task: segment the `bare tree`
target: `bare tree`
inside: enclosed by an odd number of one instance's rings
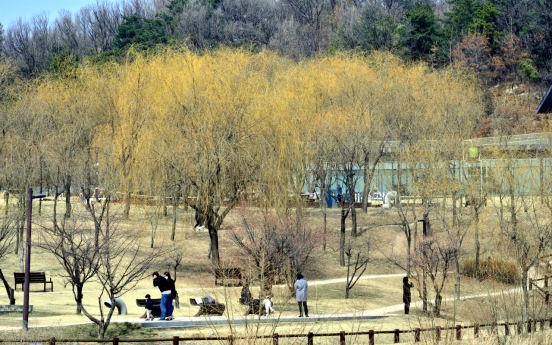
[[[82,219],[62,217],[61,221],[58,221],[56,214],[58,196],[57,192],[54,198],[54,214],[52,227],[43,227],[42,239],[39,243],[42,248],[54,255],[59,264],[64,268],[65,272],[63,276],[67,284],[71,285],[73,294],[77,307],[76,313],[81,315],[84,295],[83,294],[85,284],[90,281],[95,280],[100,265],[99,238],[99,233],[93,229],[97,227],[90,229],[87,225],[86,218]],[[101,210],[105,213],[105,207]]]
[[[345,255],[347,256],[347,272],[345,292],[345,298],[348,299],[350,290],[354,287],[360,278],[364,273],[370,260],[369,256],[370,250],[370,242],[367,243],[367,247],[365,251],[359,250],[355,254],[353,250],[349,241],[348,247],[345,251]],[[354,262],[352,263],[350,262],[354,256]]]
[[[442,297],[442,292],[449,273],[448,270],[453,263],[459,252],[458,242],[454,237],[450,236],[441,241],[436,236],[426,237],[426,238],[419,242],[419,247],[413,259],[414,268],[416,272],[415,278],[417,282],[417,289],[420,294],[420,298],[424,298],[422,294],[424,293],[420,287],[426,286],[423,281],[426,276],[430,278],[435,295],[433,310],[433,316],[440,316]]]
[[[24,21],[20,18],[13,24],[9,26],[6,35],[5,49],[7,55],[19,63],[27,75],[36,75],[45,68],[51,55],[51,51],[53,42],[53,37],[49,22],[49,17],[45,14],[35,15],[29,22]]]
[[[87,208],[87,216],[82,218],[72,216],[72,224],[68,225],[65,217],[60,225],[55,221],[53,229],[46,229],[44,247],[56,256],[57,260],[65,268],[67,282],[73,286],[73,291],[78,310],[85,314],[90,320],[98,326],[98,338],[103,339],[116,306],[115,302],[111,304],[111,308],[104,310],[103,300],[104,295],[112,301],[133,289],[140,280],[153,265],[157,259],[161,259],[161,248],[150,250],[142,247],[135,231],[124,230],[118,226],[118,218],[116,214],[110,214],[110,201],[107,197],[99,214],[93,207]],[[85,308],[83,301],[82,286],[91,279],[95,279],[102,285],[102,291],[98,299],[99,317],[94,316],[92,312]],[[168,256],[171,251],[164,248],[163,253]],[[93,230],[87,224],[94,224]],[[99,239],[96,245],[96,235]],[[100,233],[95,233],[98,228]]]
[[[117,32],[117,28],[123,19],[123,14],[117,3],[104,1],[98,1],[96,4],[87,6],[82,8],[79,13],[79,21],[87,42],[89,42],[90,48],[97,54],[110,50],[112,47],[114,38]]]
[[[239,248],[239,252],[252,262],[255,271],[264,277],[264,286],[271,286],[279,276],[284,278],[290,290],[292,292],[296,274],[304,269],[320,240],[316,233],[305,223],[306,219],[299,216],[294,217],[280,216],[266,211],[261,214],[255,214],[249,209],[244,208],[241,212],[243,229],[233,231],[231,237],[233,241]]]
[[[1,263],[3,258],[8,252],[8,251],[12,250],[12,246],[17,233],[17,231],[13,217],[9,216],[4,216],[0,221],[0,261]],[[5,287],[7,294],[10,300],[10,304],[14,304],[16,302],[13,298],[12,289],[0,270],[0,279],[3,283]]]

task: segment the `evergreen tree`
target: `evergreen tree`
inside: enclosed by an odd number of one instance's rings
[[[437,23],[436,17],[430,5],[428,4],[423,4],[417,3],[405,12],[406,17],[410,22],[411,27],[410,36],[408,40],[408,45],[410,49],[410,53],[411,57],[417,60],[420,59],[427,61],[432,53],[432,50],[438,46],[441,36],[441,30]]]
[[[464,36],[465,36],[473,26],[474,21],[483,5],[479,0],[449,0],[448,2],[452,7],[451,12],[445,13],[446,20],[445,21],[445,28],[452,36],[456,36],[459,41]]]
[[[153,47],[158,44],[166,44],[168,41],[168,36],[165,29],[165,22],[158,18],[150,19],[135,15],[125,16],[123,23],[118,28],[114,43],[117,48],[124,49],[134,44],[138,49],[148,49]]]
[[[496,44],[500,32],[497,26],[497,17],[500,13],[493,3],[489,1],[480,8],[477,12],[475,17],[469,27],[474,31],[487,36],[489,44],[492,49]]]

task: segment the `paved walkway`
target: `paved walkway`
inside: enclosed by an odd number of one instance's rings
[[[378,319],[393,315],[401,315],[405,307],[402,303],[355,313],[343,314],[310,315],[310,318],[302,317],[285,316],[275,315],[270,317],[254,315],[244,316],[232,316],[231,318],[224,316],[215,316],[211,315],[196,317],[180,317],[171,321],[158,321],[160,320],[149,321],[139,318],[112,319],[111,322],[116,323],[127,322],[139,324],[145,328],[185,328],[224,325],[231,323],[235,325],[239,325],[251,323],[312,322]],[[488,294],[471,295],[463,296],[459,299],[463,300],[475,298],[509,294],[520,291],[520,289],[510,289],[510,290]],[[338,278],[334,279],[309,281],[309,286],[313,286],[343,282],[345,282],[347,278]],[[360,278],[361,280],[399,277],[404,277],[404,274],[384,274],[382,275],[367,275]],[[422,306],[422,301],[418,301],[411,304],[411,308]],[[91,322],[80,322],[76,323],[65,323],[62,325],[67,325],[86,324]],[[9,329],[21,329],[18,327],[0,327],[0,330]],[[42,325],[33,327],[46,327],[59,326],[59,324],[54,325]],[[446,298],[443,302],[453,301],[455,298]]]

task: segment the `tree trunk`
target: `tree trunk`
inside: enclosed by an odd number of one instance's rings
[[[350,199],[352,200],[352,206],[351,213],[352,219],[351,217],[352,223],[351,237],[356,237],[357,235],[357,221],[355,205],[354,199]],[[351,198],[353,198],[352,196]]]
[[[459,260],[458,256],[456,256],[455,259],[455,267],[456,283],[455,285],[456,289],[455,294],[456,292],[456,299],[459,300],[460,300],[461,290],[460,286],[461,282],[461,276]]]
[[[77,306],[76,313],[77,315],[81,315],[82,314],[82,310],[83,292],[83,286],[81,285],[76,286],[76,288],[77,290],[75,298]]]
[[[4,193],[5,205],[5,215],[7,216],[9,213],[9,198],[10,194],[9,191],[5,191]]]
[[[324,233],[323,240],[323,249],[325,252],[326,248],[326,244],[327,228],[327,214],[328,213],[324,212],[323,217],[323,235]]]
[[[220,266],[219,248],[218,237],[218,232],[208,221],[207,225],[209,233],[211,243],[210,246],[210,252],[212,263],[215,268],[219,268]]]
[[[98,339],[104,339],[105,337],[106,328],[107,328],[104,322],[102,320],[98,325]]]
[[[474,240],[475,250],[475,276],[478,281],[480,279],[479,275],[480,267],[480,251],[479,230],[479,212],[478,207],[474,207],[475,229],[475,236]]]
[[[362,195],[362,211],[365,213],[367,213],[368,205],[368,196],[370,192],[370,186],[366,183],[368,176],[367,168],[365,166],[364,173],[364,187]]]
[[[127,191],[126,196],[125,205],[123,213],[125,219],[129,219],[130,209],[131,205],[131,193]]]
[[[435,298],[434,307],[433,313],[435,317],[439,317],[440,315],[442,299],[442,296],[439,294],[437,294]]]
[[[343,207],[342,205],[341,215],[341,219],[340,224],[341,222],[340,231],[340,266],[345,266],[345,224],[346,226],[345,221],[347,216]]]
[[[326,250],[326,245],[327,225],[327,211],[326,196],[327,190],[323,184],[320,189],[320,205],[321,211],[323,215],[323,242],[322,246],[324,251]]]
[[[175,239],[175,235],[177,219],[178,199],[177,195],[175,194],[174,194],[172,200],[173,198],[173,219],[171,233],[171,240],[174,241]]]
[[[71,187],[72,179],[70,175],[67,175],[65,182],[65,203],[66,205],[65,218],[70,218],[71,216],[71,199],[70,201],[71,193]]]
[[[407,271],[407,276],[411,276],[411,251],[411,247],[412,239],[410,235],[410,231],[409,230],[405,228],[405,234],[408,230],[407,241],[407,261],[406,265]],[[408,225],[407,224],[403,224],[404,227],[408,227]]]
[[[528,284],[528,268],[523,267],[522,271],[521,284],[522,289],[523,293],[522,314],[522,321],[523,323],[527,322],[528,318],[529,301]]]

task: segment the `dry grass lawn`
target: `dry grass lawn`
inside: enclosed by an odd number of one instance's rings
[[[492,305],[517,294],[508,293],[515,287],[491,282],[478,282],[465,278],[461,281],[463,296],[484,294],[489,297],[454,302],[445,300],[441,319],[424,316],[419,307],[413,307],[411,316],[404,316],[400,309],[384,318],[362,321],[357,320],[336,322],[252,324],[247,326],[223,326],[176,330],[172,329],[150,330],[120,330],[121,326],[109,326],[122,332],[120,336],[141,337],[203,336],[207,335],[293,333],[305,334],[310,331],[317,333],[381,330],[424,328],[434,325],[470,324],[493,314]],[[344,299],[346,268],[339,266],[339,209],[329,209],[328,224],[327,251],[317,250],[303,273],[309,282],[309,309],[311,315],[330,315],[369,312],[375,309],[402,304],[402,280],[400,276],[393,276],[360,280],[351,292],[351,298]],[[31,271],[44,271],[54,282],[54,292],[41,292],[42,284],[31,284],[30,302],[35,309],[29,318],[30,332],[17,331],[21,326],[21,314],[0,314],[0,338],[13,339],[32,337],[96,337],[95,329],[86,317],[75,313],[76,307],[70,287],[63,278],[63,270],[50,253],[33,245]],[[244,314],[245,308],[237,303],[240,287],[215,287],[210,261],[207,256],[209,241],[208,232],[193,232],[193,213],[180,209],[175,243],[181,251],[184,259],[177,273],[177,288],[180,298],[180,308],[175,310],[175,317],[192,317],[198,309],[189,304],[189,298],[209,295],[227,305],[226,317]],[[398,226],[392,225],[396,220],[396,210],[370,209],[368,214],[358,213],[358,221],[362,235],[353,241],[358,245],[365,243],[369,237],[372,242],[393,243],[399,248],[404,245],[404,236]],[[159,293],[152,285],[150,272],[145,272],[143,279],[129,292],[121,296],[128,308],[129,315],[114,315],[113,320],[137,319],[144,311],[135,304],[135,299],[142,298],[149,292],[155,299]],[[124,226],[141,234],[144,247],[149,247],[152,224],[151,219],[152,207],[134,205],[130,221],[123,222]],[[241,225],[236,210],[226,219],[220,232],[221,258],[225,261],[243,259],[230,240],[229,233]],[[273,302],[278,316],[297,316],[297,306],[285,286],[275,286]],[[402,270],[390,263],[377,251],[372,248],[371,259],[364,276],[403,274]],[[100,298],[101,286],[94,281],[85,286],[84,301],[86,309],[98,316],[98,303],[106,299]],[[159,219],[155,240],[156,245],[171,244],[170,237],[171,211],[169,207],[169,216]],[[20,257],[11,253],[0,262],[0,269],[13,285],[13,272],[20,272]],[[36,202],[33,221],[48,227],[52,201],[42,203],[42,216],[36,213]],[[308,209],[304,212],[309,218],[309,224],[314,228],[321,228],[322,218],[319,209]],[[455,278],[452,274],[444,290],[445,299],[453,295]],[[377,343],[392,343],[392,335],[380,335]],[[39,242],[41,229],[34,225],[32,238]],[[20,288],[16,294],[17,304],[23,304],[23,295]],[[169,263],[159,263],[158,271],[166,270]],[[351,343],[366,343],[362,338],[354,338]],[[491,293],[502,292],[502,297],[490,297]],[[259,286],[252,286],[253,295],[259,292]],[[413,304],[420,300],[413,290]],[[411,336],[404,335],[403,341],[412,340]],[[7,304],[5,292],[0,298]],[[77,213],[81,211],[75,202]],[[321,338],[317,343],[326,343]],[[341,281],[328,281],[341,278]]]

